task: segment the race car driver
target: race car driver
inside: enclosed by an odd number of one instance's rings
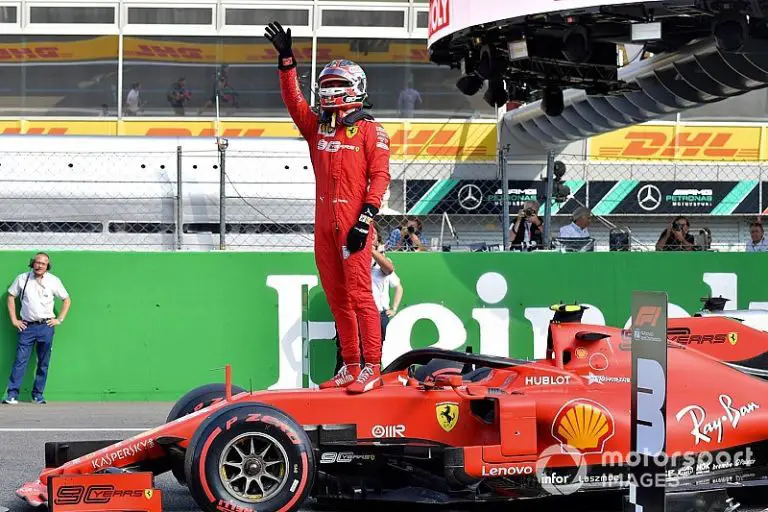
[[[335,60],[326,65],[318,77],[317,86],[320,108],[317,112],[310,108],[299,87],[290,29],[286,32],[277,21],[267,25],[265,36],[274,46],[278,53],[278,65],[282,98],[294,122],[309,146],[316,184],[315,233],[315,259],[321,283],[337,326],[344,365],[333,378],[321,384],[320,388],[345,388],[350,393],[361,393],[380,386],[382,340],[379,315],[374,301],[370,276],[371,252],[374,234],[370,226],[381,205],[383,196],[390,182],[389,163],[389,138],[383,127],[362,109],[367,96],[367,83],[365,74],[359,66],[348,60]],[[361,363],[358,327],[362,338],[363,367]]]

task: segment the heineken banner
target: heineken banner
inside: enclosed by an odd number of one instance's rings
[[[233,383],[248,389],[286,389],[321,382],[331,376],[336,362],[335,325],[318,275],[313,254],[230,251],[191,251],[144,253],[129,251],[51,251],[53,270],[70,292],[75,304],[63,324],[57,327],[46,396],[51,401],[176,400],[197,385],[224,381],[224,366],[231,363]],[[391,256],[403,289],[401,305],[388,324],[382,352],[384,366],[411,349],[429,347],[519,358],[546,358],[548,325],[554,313],[549,306],[561,302],[586,304],[585,323],[629,327],[633,290],[664,290],[669,296],[669,317],[693,316],[702,306],[701,296],[727,297],[726,309],[768,309],[768,253],[596,252],[592,253],[438,252],[392,252]],[[0,375],[10,375],[16,352],[15,330],[6,315],[0,315],[0,328],[5,333],[0,348]],[[24,270],[31,253],[24,251],[0,251],[0,267],[7,283]],[[28,401],[35,374],[31,364],[20,395]],[[766,329],[763,317],[745,316],[745,324]],[[110,268],[109,286],[94,268]],[[235,279],[221,279],[231,269],[243,269]],[[62,304],[56,299],[55,312]]]
[[[588,206],[597,215],[693,214],[716,215],[756,215],[768,208],[768,190],[768,183],[754,180],[736,181],[653,181],[626,180],[615,181],[591,181],[567,180],[562,183],[570,190],[570,195],[564,201],[555,203],[551,212],[555,215],[569,215],[580,205]],[[503,210],[503,192],[500,180],[448,180],[408,180],[406,190],[406,202],[409,215],[444,214],[501,215]],[[506,194],[512,216],[528,201],[540,202],[539,215],[543,214],[546,195],[546,183],[542,181],[509,181]]]

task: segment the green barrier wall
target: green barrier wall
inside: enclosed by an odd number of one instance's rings
[[[224,379],[223,365],[231,363],[235,382],[247,388],[288,387],[322,381],[332,373],[336,350],[328,334],[331,317],[317,279],[312,254],[287,253],[193,253],[65,252],[51,254],[53,273],[60,276],[74,301],[66,322],[57,328],[46,396],[50,401],[129,400],[173,401],[195,385]],[[679,314],[693,314],[700,306],[700,298],[712,292],[732,299],[728,307],[768,306],[768,253],[596,253],[588,254],[530,253],[425,253],[392,255],[405,290],[400,312],[391,321],[385,346],[385,364],[407,349],[433,345],[507,355],[525,357],[539,356],[550,303],[578,301],[592,306],[584,320],[623,326],[630,316],[631,290],[667,290],[671,307]],[[0,317],[0,388],[5,389],[15,352],[16,334],[5,312]],[[25,271],[30,253],[0,252],[4,300],[13,277]],[[33,356],[22,391],[22,400],[28,400],[34,372]],[[309,365],[302,361],[303,346],[309,346]],[[302,377],[302,368],[311,368],[308,377]]]

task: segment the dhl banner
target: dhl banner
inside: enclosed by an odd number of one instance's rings
[[[9,43],[0,43],[0,63],[17,62],[65,62],[82,61],[117,60],[118,52],[118,36],[99,36],[87,39],[72,41],[32,41]]]
[[[124,40],[124,58],[129,61],[187,62],[241,64],[277,64],[277,53],[270,42],[261,42],[246,44],[196,44],[187,42],[157,41],[127,36]],[[349,58],[360,64],[383,63],[401,64],[408,63],[419,63],[430,64],[427,46],[395,42],[387,42],[383,46],[356,48],[353,43],[319,43],[317,47],[317,62],[325,62],[342,57]],[[312,41],[300,41],[293,44],[294,54],[299,62],[310,63],[312,58]]]
[[[123,57],[127,61],[163,62],[213,64],[277,64],[277,55],[272,44],[266,41],[253,43],[233,44],[200,43],[179,41],[155,40],[145,37],[125,36],[124,41]],[[96,36],[78,41],[34,41],[0,44],[0,62],[59,62],[117,60],[118,52],[118,36]],[[359,42],[337,43],[319,43],[317,50],[318,63],[341,57],[351,58],[360,64],[381,63],[403,64],[408,63],[430,64],[426,45],[412,44],[377,40],[374,46],[358,47]],[[293,48],[297,59],[304,64],[310,64],[312,57],[312,41],[295,41]]]
[[[496,157],[496,123],[462,123],[424,122],[420,123],[384,122],[383,126],[389,135],[392,159],[403,161],[494,161]],[[125,121],[103,120],[71,121],[25,121],[0,121],[0,135],[59,135],[114,136],[183,137],[213,137],[217,134],[215,121]],[[248,122],[244,121],[222,121],[220,129],[222,137],[235,138],[301,137],[295,125],[289,121]]]
[[[728,161],[752,161],[765,160],[767,155],[764,149],[766,144],[762,126],[697,126],[675,125],[639,125],[593,137],[589,142],[589,154],[591,159],[669,160]]]

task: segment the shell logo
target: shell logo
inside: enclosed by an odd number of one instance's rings
[[[566,445],[579,450],[583,455],[603,452],[605,444],[615,434],[615,423],[610,411],[604,406],[594,401],[585,399],[574,399],[565,404],[555,417],[552,426],[552,436],[561,443],[561,450],[565,450]]]

